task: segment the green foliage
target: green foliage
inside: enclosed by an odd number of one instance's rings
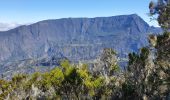
[[[145,47],[141,49],[141,52],[140,57],[142,61],[146,60],[148,57],[150,52],[148,48]]]
[[[55,98],[80,99],[83,97],[87,99],[92,98],[100,98],[110,96],[112,89],[116,86],[111,84],[114,83],[116,78],[112,76],[106,76],[108,77],[98,74],[99,75],[93,74],[93,72],[89,70],[89,66],[86,64],[80,64],[76,65],[72,64],[67,60],[63,60],[60,65],[49,72],[41,73],[37,72],[32,74],[33,75],[18,74],[13,77],[12,78],[9,82],[4,80],[0,80],[0,88],[2,92],[0,96],[1,98],[5,98],[9,97],[12,99],[17,99],[18,95],[23,98],[29,95],[30,100],[31,99],[33,98],[37,99],[42,96],[45,98]],[[109,70],[114,72],[120,70],[118,65],[113,62],[110,65]],[[115,52],[111,51],[110,54],[115,54]],[[36,94],[37,92],[36,96],[33,96],[34,91]],[[111,74],[109,75],[113,75],[115,74]],[[109,83],[110,82],[111,82],[113,83]],[[44,95],[41,94],[43,93]]]
[[[16,84],[17,84],[23,81],[27,78],[27,75],[23,74],[19,74],[15,75],[12,79],[12,81]]]
[[[43,78],[39,81],[38,80],[38,85],[39,89],[43,91],[44,92],[48,90],[51,86],[51,81],[50,74],[48,73],[44,73],[44,75],[43,73],[41,77]]]
[[[52,84],[54,87],[59,86],[63,85],[61,83],[64,79],[64,75],[61,69],[60,68],[56,68],[50,72],[50,77]]]
[[[10,90],[10,86],[9,82],[4,80],[0,80],[0,90],[2,93],[0,95],[0,100],[6,99],[4,98],[9,94]]]
[[[130,53],[129,56],[129,65],[133,64],[135,62],[139,59],[139,56],[133,52],[134,53]]]
[[[123,84],[122,84],[123,98],[130,99],[134,99],[131,97],[135,96],[134,92],[135,94],[135,88],[134,84],[129,81],[128,81],[126,82]]]
[[[157,38],[157,44],[156,48],[157,48],[165,43],[163,42],[167,40],[170,38],[170,32],[165,32],[161,35],[158,35]]]

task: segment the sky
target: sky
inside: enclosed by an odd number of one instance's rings
[[[156,21],[154,21],[150,22],[150,19],[147,14],[149,12],[148,8],[149,2],[152,0],[1,0],[0,3],[0,23],[8,23],[7,25],[11,24],[15,25],[21,24],[25,24],[34,23],[42,20],[53,19],[63,18],[74,17],[103,17],[120,15],[137,14],[142,17],[145,21],[151,25],[156,26],[158,26]]]

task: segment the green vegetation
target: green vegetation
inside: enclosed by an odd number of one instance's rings
[[[124,70],[120,70],[117,60],[116,53],[111,49],[104,49],[102,54],[98,61],[91,67],[85,64],[72,64],[67,60],[62,61],[60,65],[54,69],[49,72],[43,73],[35,73],[31,75],[27,75],[21,74],[16,75],[10,80],[0,79],[0,99],[23,100],[41,99],[54,100],[62,99],[71,100],[92,100],[90,99],[99,100],[106,100],[110,99],[121,100],[170,100],[170,34],[169,30],[170,22],[169,15],[170,17],[169,5],[169,1],[159,0],[159,1],[156,7],[152,1],[150,4],[150,9],[156,11],[150,13],[153,15],[158,13],[158,20],[161,27],[166,31],[161,35],[155,36],[150,34],[149,38],[150,46],[141,48],[140,53],[129,53],[129,60],[127,68]],[[164,1],[164,4],[159,2]]]
[[[38,73],[38,72],[31,75],[26,75],[22,74],[16,75],[10,80],[9,81],[1,80],[0,83],[1,99],[43,99],[74,99],[90,99],[111,98],[112,93],[118,88],[116,84],[116,80],[118,80],[118,77],[114,74],[119,71],[117,69],[118,65],[114,65],[117,63],[113,62],[106,62],[103,64],[110,64],[112,68],[108,68],[109,66],[108,67],[107,65],[108,70],[104,72],[110,74],[108,75],[107,75],[103,73],[98,73],[97,75],[97,71],[94,71],[94,73],[88,69],[89,67],[85,64],[76,64],[78,65],[70,64],[69,60],[65,60],[61,62],[60,66],[56,67],[56,68],[49,72],[43,73]],[[116,54],[110,49],[106,49],[104,53],[107,53],[108,57],[109,56],[110,56],[110,61],[115,61],[112,57]],[[111,50],[112,54],[108,55],[108,51],[109,51],[109,54]],[[115,73],[113,74],[110,73]]]

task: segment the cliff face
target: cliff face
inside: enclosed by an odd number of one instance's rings
[[[96,58],[100,53],[103,48],[114,48],[118,52],[120,56],[124,56],[133,51],[137,51],[139,48],[148,44],[147,39],[148,33],[153,32],[158,28],[151,27],[138,16],[134,14],[130,15],[126,15],[110,17],[85,18],[69,18],[53,20],[48,20],[39,22],[31,25],[25,26],[21,26],[11,30],[3,32],[0,32],[0,61],[3,62],[16,61],[26,59],[31,59],[48,58],[52,57],[61,58],[65,57],[75,62],[81,60],[91,60]],[[2,64],[1,68],[4,65]]]

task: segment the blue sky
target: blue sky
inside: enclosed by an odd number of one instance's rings
[[[107,16],[111,16],[129,14],[133,14],[135,13],[142,17],[143,19],[151,25],[153,25],[157,26],[156,22],[150,22],[150,20],[148,16],[147,17],[148,9],[148,5],[150,1],[151,0],[1,0],[0,3],[0,22],[7,23],[22,23],[20,24],[27,23],[32,23],[43,20],[50,19],[54,19],[72,17],[94,17]]]

